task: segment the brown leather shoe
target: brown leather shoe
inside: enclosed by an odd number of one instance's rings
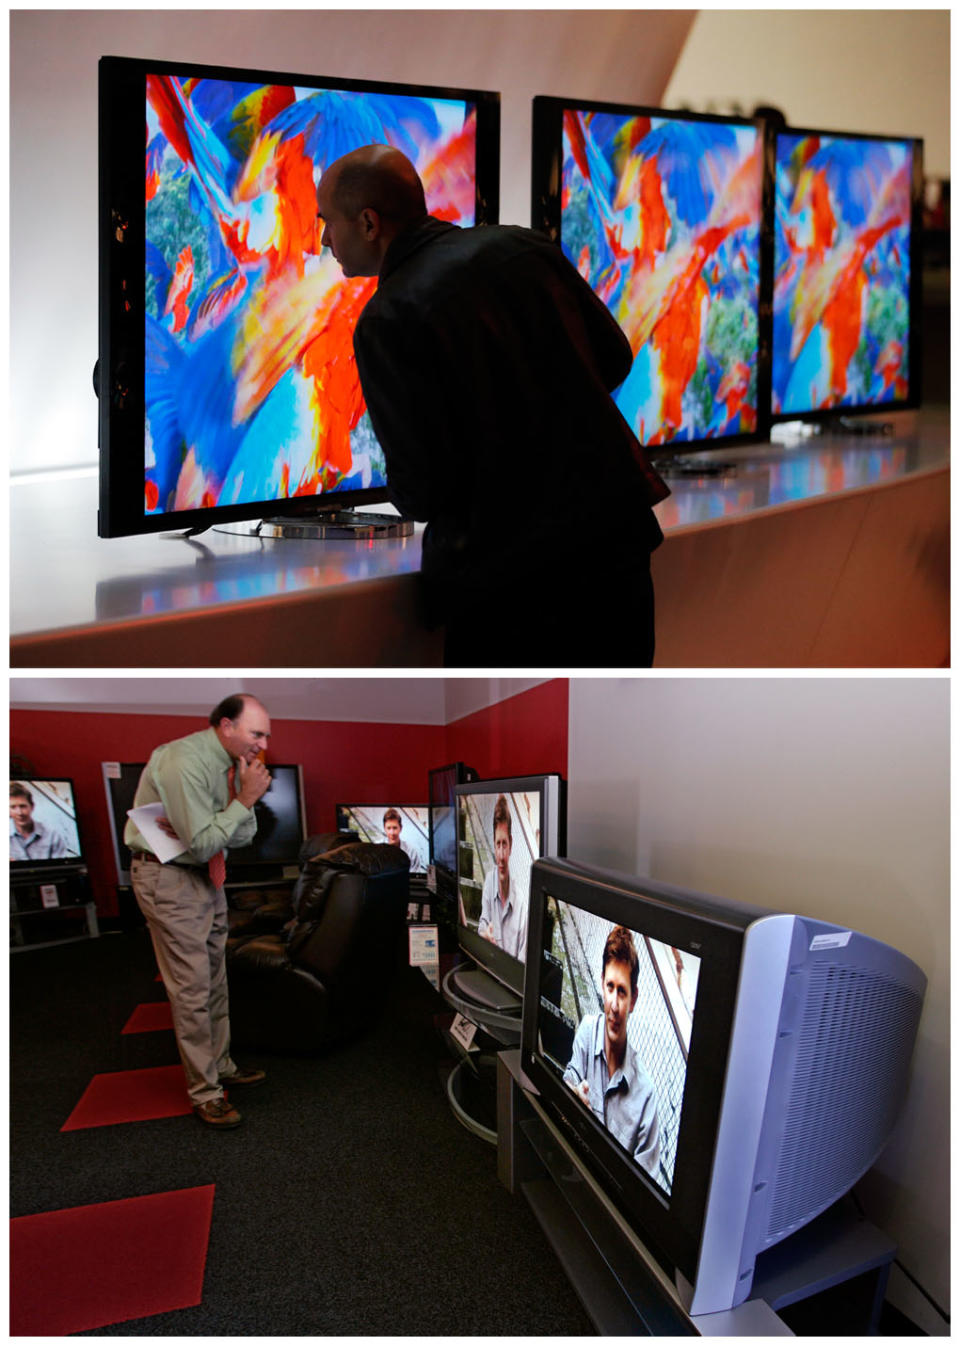
[[[254,1068],[238,1068],[232,1075],[219,1075],[219,1082],[226,1086],[251,1086],[261,1083],[266,1077],[265,1070]]]
[[[240,1125],[243,1119],[241,1115],[226,1099],[221,1097],[193,1107],[193,1111],[200,1121],[209,1126],[221,1129],[229,1129]]]

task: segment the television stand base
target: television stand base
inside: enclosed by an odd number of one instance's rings
[[[286,517],[266,518],[259,521],[242,521],[215,525],[214,531],[229,534],[273,539],[320,540],[335,538],[359,540],[394,538],[410,536],[414,530],[413,520],[396,515],[381,514],[342,510]]]

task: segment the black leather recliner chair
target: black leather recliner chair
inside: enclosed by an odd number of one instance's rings
[[[226,951],[232,1040],[236,1047],[291,1054],[313,1054],[361,1032],[373,1023],[386,997],[368,994],[372,984],[387,987],[404,958],[410,860],[399,847],[359,842],[354,837],[325,834],[306,843],[301,855],[301,871],[289,903],[274,898],[240,915],[251,919],[232,923]]]

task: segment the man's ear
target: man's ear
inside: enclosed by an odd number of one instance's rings
[[[366,207],[361,210],[360,219],[363,228],[364,236],[367,242],[376,242],[381,232],[381,222],[379,213],[370,207]]]

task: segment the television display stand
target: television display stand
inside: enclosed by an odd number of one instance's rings
[[[458,964],[451,968],[443,979],[441,989],[447,1004],[460,1015],[478,1028],[486,1038],[478,1044],[480,1051],[468,1051],[452,1034],[448,1034],[451,1047],[460,1058],[447,1077],[446,1090],[452,1111],[463,1126],[491,1145],[497,1145],[497,1048],[520,1043],[522,1001],[478,966]]]
[[[359,510],[332,510],[287,517],[265,518],[260,520],[218,524],[214,526],[214,531],[229,534],[267,539],[305,540],[344,539],[363,540],[406,537],[412,535],[415,521],[398,515],[370,513]]]
[[[842,1285],[844,1297],[855,1302],[862,1318],[851,1334],[875,1333],[896,1245],[879,1230],[839,1204],[759,1257],[751,1295],[745,1303],[725,1312],[690,1316],[679,1287],[640,1239],[543,1106],[536,1091],[522,1071],[519,1048],[500,1052],[497,1061],[498,1176],[511,1193],[524,1195],[598,1331],[604,1335],[794,1336],[792,1313],[804,1308],[803,1334],[836,1335],[827,1327],[816,1328],[817,1297],[822,1295],[824,1324],[836,1323],[833,1306],[826,1303],[829,1293]]]

